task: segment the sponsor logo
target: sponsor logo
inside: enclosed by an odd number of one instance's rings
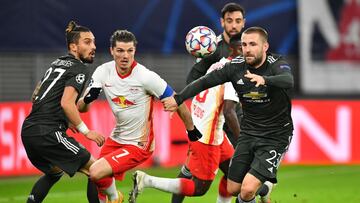
[[[248,93],[243,95],[243,97],[248,98],[252,98],[250,99],[256,100],[261,99],[267,97],[267,94],[265,93],[254,92],[250,92]]]
[[[118,96],[112,99],[112,100],[114,103],[122,108],[124,108],[135,105],[135,102],[131,101],[127,99],[123,96]]]
[[[140,89],[138,88],[133,88],[133,87],[128,90],[133,94],[134,94],[140,91]]]

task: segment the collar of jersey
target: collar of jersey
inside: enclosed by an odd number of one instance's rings
[[[116,63],[115,65],[115,68],[118,75],[121,79],[123,79],[127,77],[131,74],[133,69],[137,64],[138,63],[134,60],[130,68],[131,68],[130,72],[124,75],[120,75],[120,74],[117,69],[116,67]]]

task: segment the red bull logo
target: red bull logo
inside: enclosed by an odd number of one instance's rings
[[[135,103],[126,99],[124,96],[119,96],[112,99],[112,100],[114,103],[122,108],[125,108],[130,106],[135,105]]]

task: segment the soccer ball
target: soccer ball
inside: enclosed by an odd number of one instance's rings
[[[186,48],[189,53],[194,56],[198,58],[202,58],[215,52],[217,45],[217,38],[214,32],[209,28],[205,26],[198,26],[193,28],[187,33],[185,43]]]

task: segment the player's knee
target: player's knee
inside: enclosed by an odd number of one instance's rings
[[[240,190],[240,188],[238,187],[234,187],[236,186],[230,185],[228,183],[227,188],[227,192],[233,196],[237,196],[239,194]]]
[[[100,176],[99,170],[96,166],[92,165],[91,165],[89,169],[89,174],[90,180],[96,182],[94,181],[98,181],[101,177]]]
[[[255,196],[255,192],[253,188],[245,185],[243,185],[241,189],[241,194],[240,194],[242,199],[247,200],[251,199]]]

